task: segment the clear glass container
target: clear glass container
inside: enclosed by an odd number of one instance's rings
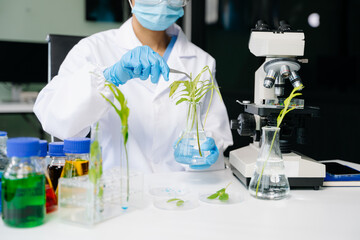
[[[51,160],[48,169],[49,176],[52,183],[52,185],[55,191],[56,197],[58,194],[58,181],[60,177],[64,167],[65,166],[66,156],[63,150],[64,143],[62,142],[52,142],[50,143],[49,144],[49,156]]]
[[[64,140],[64,150],[66,157],[65,165],[62,172],[61,177],[69,178],[78,176],[87,175],[89,170],[90,150],[90,138],[70,138]]]
[[[32,227],[40,225],[43,223],[45,215],[45,176],[43,172],[43,169],[38,159],[39,147],[39,139],[35,138],[14,138],[8,140],[7,147],[8,157],[10,158],[10,162],[3,175],[2,182],[2,219],[8,226],[17,227]]]
[[[0,132],[0,215],[1,213],[2,206],[1,199],[1,180],[3,172],[6,167],[8,163],[8,161],[6,149],[6,143],[8,138],[7,137],[7,132],[1,131]]]
[[[185,129],[181,133],[178,140],[174,146],[174,154],[175,160],[179,163],[189,165],[193,169],[204,169],[209,167],[212,165],[207,162],[206,157],[210,155],[210,151],[203,151],[200,146],[206,141],[207,137],[201,119],[201,114],[200,103],[188,103],[187,119]]]
[[[287,178],[285,174],[285,168],[280,148],[279,141],[280,128],[274,127],[262,127],[262,143],[261,147],[256,163],[253,176],[250,181],[249,187],[249,191],[252,196],[256,198],[263,199],[280,199],[284,198],[289,194],[290,190],[289,183]]]

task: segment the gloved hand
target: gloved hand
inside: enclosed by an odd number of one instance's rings
[[[174,150],[174,156],[176,161],[182,164],[188,164],[190,168],[195,169],[204,169],[208,168],[217,161],[219,156],[219,152],[217,147],[213,138],[207,137],[206,141],[201,144],[200,146],[202,157],[200,155],[198,149],[192,146],[197,146],[196,139],[192,139],[186,138],[179,140],[179,139],[175,142],[173,146]]]
[[[161,73],[166,81],[170,80],[169,79],[169,68],[167,64],[164,60],[159,54],[155,52],[148,46],[140,46],[133,49],[128,52],[116,63],[112,66],[104,70],[103,74],[106,80],[118,86],[121,84],[125,84],[128,80],[135,78],[139,78],[142,80],[147,80],[151,74],[151,83],[157,83]]]

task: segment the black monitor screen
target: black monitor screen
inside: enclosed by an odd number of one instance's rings
[[[8,82],[18,84],[23,84],[35,82],[47,82],[47,52],[48,52],[46,43],[13,42],[7,41],[0,41],[0,70],[1,74],[0,78],[0,82]]]

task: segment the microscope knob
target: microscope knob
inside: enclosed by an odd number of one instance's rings
[[[262,20],[258,20],[255,26],[255,29],[261,31],[268,31],[270,30],[269,26],[266,22]]]
[[[241,113],[238,117],[238,119],[236,120],[231,120],[230,125],[231,125],[231,129],[237,129],[238,132],[240,136],[253,136],[255,133],[256,128],[256,124],[254,115],[246,113]]]

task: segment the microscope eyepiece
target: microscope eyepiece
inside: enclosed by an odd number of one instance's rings
[[[262,20],[258,20],[255,26],[255,29],[261,31],[268,31],[270,30],[269,26],[266,22]]]

